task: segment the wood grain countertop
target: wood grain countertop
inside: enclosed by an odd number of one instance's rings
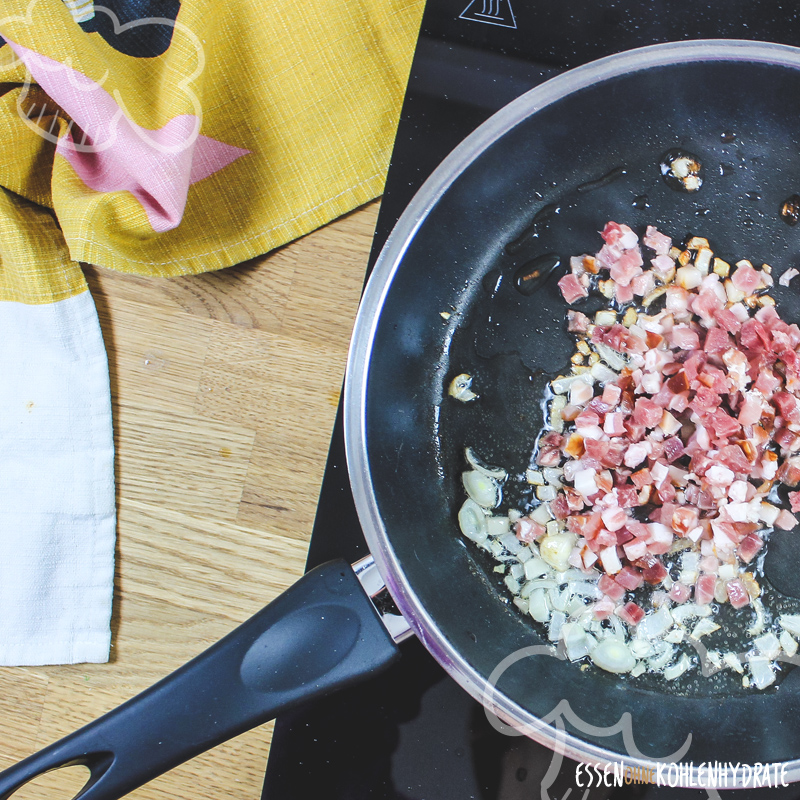
[[[0,669],[0,768],[6,767],[113,708],[192,658],[270,601],[302,574],[342,381],[348,346],[378,211],[377,200],[299,240],[253,261],[215,273],[176,279],[149,279],[88,267],[86,271],[108,350],[115,429],[118,535],[111,660],[109,664]],[[128,795],[133,800],[195,800],[201,798],[260,799],[272,728],[269,723],[216,748]],[[16,800],[71,798],[84,779],[83,767],[47,775],[14,796]]]

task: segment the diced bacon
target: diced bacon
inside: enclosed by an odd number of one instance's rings
[[[665,255],[669,253],[672,243],[671,238],[659,231],[653,226],[647,226],[645,235],[642,240],[645,245],[654,251],[658,255]]]
[[[569,305],[580,299],[588,296],[588,291],[574,274],[568,273],[559,280],[558,285],[565,300]]]
[[[653,484],[653,478],[648,469],[645,468],[632,473],[630,477],[635,486],[640,489]]]
[[[713,601],[716,584],[716,575],[710,574],[701,574],[698,578],[695,584],[694,591],[694,596],[695,602],[699,605],[706,605]]]
[[[709,329],[704,344],[704,351],[710,354],[717,354],[727,351],[731,346],[731,337],[724,329],[719,327]]]
[[[632,626],[638,625],[645,616],[645,613],[643,609],[633,601],[629,601],[624,605],[616,609],[615,613],[625,622]]]
[[[561,454],[559,448],[540,448],[536,458],[537,465],[542,466],[557,466],[561,460]]]
[[[784,271],[778,280],[778,283],[782,286],[788,287],[792,279],[800,273],[797,269],[791,267]]]
[[[691,593],[691,588],[682,583],[676,581],[670,589],[668,595],[670,599],[679,604],[686,602],[689,598]]]
[[[613,546],[609,546],[600,551],[599,556],[603,567],[606,572],[611,575],[614,575],[622,569],[622,565],[617,553],[616,544],[616,538]]]
[[[568,325],[568,331],[578,333],[587,333],[590,322],[588,317],[580,311],[570,309],[567,311]]]
[[[610,409],[615,407],[619,403],[622,393],[621,389],[618,385],[609,382],[604,386],[602,396],[601,395],[603,401]]]
[[[643,262],[641,254],[638,248],[634,248],[625,251],[610,267],[610,277],[620,286],[627,287],[636,276],[642,273],[642,266]]]
[[[672,346],[683,350],[696,350],[699,346],[699,336],[697,332],[689,326],[681,324],[674,326],[671,332],[670,339]]]
[[[653,258],[650,263],[653,269],[660,278],[665,279],[675,267],[675,263],[669,255],[664,254],[660,254]]]
[[[640,571],[626,564],[616,576],[614,580],[621,586],[628,590],[633,591],[639,588],[642,584],[644,580]]]
[[[750,318],[743,324],[739,334],[739,340],[742,346],[753,353],[761,353],[770,346],[771,339],[768,331],[760,321],[754,318]]]
[[[731,276],[731,281],[735,287],[747,295],[751,294],[762,285],[761,274],[748,264],[742,264],[735,269]]]
[[[749,563],[760,550],[763,545],[763,541],[759,536],[754,533],[750,533],[744,537],[737,547],[737,556],[745,563]]]
[[[621,508],[632,508],[640,505],[638,497],[638,490],[634,487],[620,487],[617,489],[618,501]]]
[[[727,284],[704,264],[686,266],[675,283],[676,262],[670,256],[671,240],[650,225],[642,241],[656,253],[647,266],[634,230],[610,221],[601,233],[605,244],[595,256],[581,255],[570,260],[571,272],[558,282],[567,304],[588,296],[589,281],[611,279],[602,290],[620,312],[613,324],[592,323],[586,313],[568,311],[568,329],[592,345],[602,344],[623,356],[624,366],[595,347],[607,363],[592,367],[592,382],[573,383],[559,412],[565,435],[549,431],[537,442],[536,461],[541,467],[563,465],[562,485],[548,505],[550,513],[578,538],[568,562],[583,571],[599,571],[602,598],[591,607],[596,620],[615,614],[633,627],[645,617],[637,602],[625,602],[626,592],[667,582],[658,595],[675,603],[710,603],[724,591],[734,609],[750,603],[746,580],[730,578],[732,565],[750,565],[763,550],[765,528],[794,529],[800,512],[800,490],[788,492],[791,512],[765,503],[776,479],[791,487],[800,486],[800,326],[786,323],[770,301],[749,296],[772,283],[770,276],[741,261]],[[683,547],[700,555],[700,574],[693,586],[667,578]],[[546,527],[524,516],[512,528],[521,542],[532,543],[546,534]],[[658,282],[667,304],[625,310],[627,303],[652,293]],[[582,343],[573,374],[587,372],[596,359]],[[731,284],[747,299],[731,303]]]
[[[800,405],[795,397],[791,394],[785,391],[775,392],[772,398],[772,402],[778,409],[782,417],[786,420],[796,423],[800,423]]]
[[[614,612],[616,605],[613,601],[607,598],[604,598],[595,602],[592,607],[592,612],[595,619],[602,620],[606,619],[611,616]]]
[[[797,524],[797,518],[793,516],[790,512],[785,509],[782,509],[775,521],[774,526],[782,530],[792,530]]]
[[[660,561],[656,561],[653,565],[642,570],[643,580],[652,585],[657,585],[663,582],[663,581],[668,575],[667,569]]]
[[[719,452],[715,460],[721,465],[729,469],[736,474],[748,474],[752,468],[752,464],[747,458],[739,445],[725,445]]]
[[[653,401],[643,397],[639,397],[636,401],[633,416],[633,420],[635,424],[643,425],[648,428],[654,428],[660,423],[663,413],[663,408]]]
[[[601,514],[605,528],[610,531],[617,531],[624,527],[628,520],[627,515],[624,510],[618,507],[613,507],[603,510]]]
[[[708,422],[718,438],[727,438],[738,432],[742,428],[737,419],[730,416],[721,408],[717,408],[707,419]]]
[[[626,557],[629,561],[634,562],[644,557],[647,553],[647,543],[643,540],[639,539],[635,539],[626,543],[622,546]]]
[[[598,589],[606,596],[616,602],[620,601],[625,596],[626,588],[618,583],[616,580],[608,575],[604,574],[600,578],[598,582]]]
[[[721,328],[732,334],[738,333],[741,328],[741,323],[736,316],[730,309],[723,308],[716,312],[715,319]]]
[[[666,296],[666,309],[676,315],[682,315],[688,311],[692,295],[685,289],[679,286],[671,285],[667,287]]]
[[[800,456],[789,456],[783,463],[777,471],[777,476],[782,482],[791,487],[797,486],[800,481]]]
[[[622,306],[632,302],[634,298],[634,293],[631,285],[624,285],[618,282],[615,286],[615,298],[618,304]]]
[[[603,426],[604,432],[611,436],[621,436],[626,432],[624,424],[624,416],[622,412],[614,412],[606,415]]]
[[[564,494],[560,493],[550,503],[550,509],[554,517],[559,520],[566,519],[570,513],[570,508]]]
[[[699,513],[698,509],[687,506],[680,506],[672,513],[671,524],[672,529],[680,536],[684,537],[692,530],[697,527],[699,520]]]
[[[609,221],[601,232],[601,236],[606,243],[610,245],[618,245],[622,249],[629,249],[635,247],[638,242],[638,237],[632,229],[627,225]]]
[[[743,393],[744,395],[744,401],[740,407],[737,419],[738,423],[743,427],[752,425],[760,420],[762,411],[762,401],[760,393],[753,391],[747,391]]]
[[[606,243],[602,247],[596,254],[596,261],[601,268],[607,269],[619,259],[623,252],[623,249],[619,245]]]
[[[680,439],[676,436],[664,439],[664,457],[670,464],[682,456],[685,452],[684,447]]]
[[[696,295],[692,303],[692,311],[700,317],[703,322],[708,323],[713,322],[719,311],[723,309],[725,305],[723,301],[712,288],[705,287]]]
[[[514,526],[514,531],[517,538],[521,541],[530,544],[546,534],[546,530],[544,526],[528,517],[521,517]]]
[[[652,271],[648,270],[634,277],[631,282],[631,288],[634,295],[641,297],[649,295],[655,289],[655,279]]]
[[[750,597],[742,581],[738,579],[727,580],[725,586],[731,606],[736,609],[742,608],[750,603]]]

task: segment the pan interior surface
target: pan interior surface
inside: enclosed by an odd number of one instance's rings
[[[609,219],[632,226],[640,235],[650,223],[679,241],[691,235],[706,236],[717,254],[732,263],[742,258],[772,265],[776,276],[789,267],[800,267],[800,226],[790,227],[779,216],[783,200],[800,191],[800,52],[783,47],[777,60],[730,58],[720,49],[713,58],[645,66],[574,89],[536,111],[536,90],[515,103],[518,120],[487,146],[467,155],[463,169],[433,176],[444,191],[422,208],[410,206],[405,235],[389,244],[383,271],[376,269],[381,299],[369,345],[362,413],[371,510],[356,496],[362,521],[379,516],[381,529],[365,524],[368,540],[404,613],[451,674],[474,692],[507,656],[526,647],[547,645],[543,632],[513,606],[492,561],[460,535],[455,515],[465,496],[459,482],[465,445],[514,474],[524,473],[543,420],[542,400],[548,379],[566,370],[575,342],[566,330],[566,307],[556,284],[571,256],[600,249],[599,232]],[[652,760],[682,758],[687,761],[792,762],[800,758],[800,671],[789,671],[778,685],[762,692],[734,690],[730,684],[702,678],[674,685],[660,679],[634,681],[542,654],[521,659],[504,671],[497,687],[519,720],[565,718],[573,754]],[[664,152],[677,147],[697,155],[703,164],[703,187],[693,195],[672,190],[662,179],[659,163]],[[537,258],[550,265],[561,262],[530,296],[514,287],[516,271]],[[776,287],[773,293],[784,320],[800,323],[800,298],[795,288]],[[462,404],[447,395],[448,382],[460,372],[472,375],[478,400]],[[630,737],[617,724],[628,714],[631,720]],[[503,509],[521,499],[512,488]]]

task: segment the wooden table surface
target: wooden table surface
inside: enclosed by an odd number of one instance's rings
[[[245,264],[216,273],[177,279],[150,279],[86,268],[108,351],[115,426],[118,536],[111,660],[109,664],[0,669],[0,769],[7,766],[113,708],[186,662],[261,608],[302,574],[344,371],[348,345],[379,207],[376,201],[294,243]],[[214,749],[128,795],[133,800],[196,800],[200,798],[259,800],[272,730],[267,724]],[[84,768],[72,768],[44,777],[15,795],[15,800],[71,798],[86,777]]]

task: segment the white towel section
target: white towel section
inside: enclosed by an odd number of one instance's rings
[[[107,662],[109,654],[115,543],[114,451],[107,357],[94,304],[89,291],[67,299],[42,306],[0,301],[0,666]]]

